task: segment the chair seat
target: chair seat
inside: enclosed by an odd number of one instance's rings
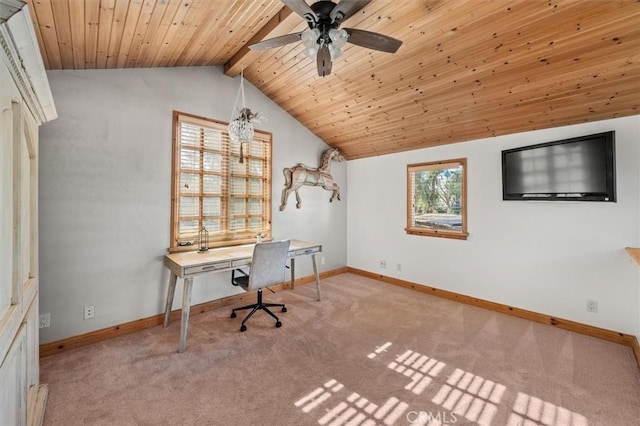
[[[249,283],[249,276],[237,276],[239,277],[235,277],[233,281],[233,285],[239,286],[245,290],[246,291],[248,291]]]

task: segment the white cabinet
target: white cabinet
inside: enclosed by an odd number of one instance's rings
[[[23,325],[16,334],[15,339],[4,358],[0,370],[0,401],[0,424],[5,425],[22,425],[27,424],[27,391],[25,378],[27,369],[26,362],[26,339],[25,326]]]
[[[0,238],[0,425],[33,425],[41,423],[46,399],[46,386],[39,384],[38,297],[38,193],[38,125],[57,117],[27,8],[15,2],[10,12],[0,3]]]

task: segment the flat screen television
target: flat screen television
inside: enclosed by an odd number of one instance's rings
[[[502,151],[502,166],[503,200],[581,201],[616,202],[615,141],[615,131],[601,133],[511,149]]]

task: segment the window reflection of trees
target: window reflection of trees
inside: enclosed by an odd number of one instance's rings
[[[462,172],[462,166],[455,168],[417,172],[415,180],[415,211],[417,214],[440,213],[459,214],[461,206]]]
[[[466,159],[458,159],[408,165],[408,180],[409,188],[407,233],[466,239],[465,175]]]

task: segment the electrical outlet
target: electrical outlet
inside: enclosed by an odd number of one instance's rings
[[[597,313],[598,311],[598,304],[597,300],[587,300],[586,309],[588,312]]]
[[[399,273],[402,269],[402,267],[401,263],[397,263],[396,268]]]
[[[321,265],[325,265],[325,257],[321,257]]]
[[[40,329],[50,327],[50,313],[45,313],[47,314],[41,314],[39,317],[39,327]]]
[[[84,306],[84,320],[90,319],[94,318],[95,313],[95,309],[94,305]]]
[[[385,268],[387,267],[387,263],[386,260],[380,260],[379,263],[379,267],[381,268]]]

